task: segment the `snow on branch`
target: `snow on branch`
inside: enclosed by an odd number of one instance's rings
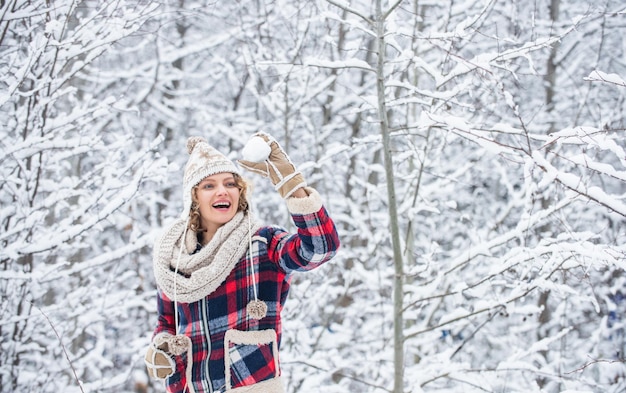
[[[351,68],[355,68],[364,70],[369,71],[375,71],[367,62],[357,59],[350,59],[339,61],[330,61],[314,58],[309,58],[304,60],[304,65],[318,67],[323,68],[336,69]]]
[[[584,78],[584,80],[594,82],[602,82],[614,84],[622,87],[626,87],[626,81],[620,76],[614,73],[609,74],[598,70],[595,70],[590,73],[588,77]]]
[[[364,15],[364,14],[357,10],[351,7],[348,2],[332,0],[327,0],[327,2],[337,7],[357,16],[361,18],[368,23],[372,24],[373,23],[372,19]]]
[[[545,172],[547,177],[546,181],[556,181],[571,190],[594,201],[619,214],[626,217],[626,205],[618,197],[608,194],[599,187],[586,185],[583,179],[573,174],[560,171],[549,163],[540,152],[536,151],[532,153],[532,158],[537,165]]]
[[[31,274],[21,274],[35,280],[40,283],[63,279],[65,277],[79,273],[89,269],[94,269],[118,260],[143,248],[152,245],[156,237],[158,230],[146,234],[123,246],[102,254],[96,256],[88,260],[78,263],[71,264],[63,262],[53,265],[41,265]],[[0,272],[0,277],[5,277],[1,274],[4,272]]]

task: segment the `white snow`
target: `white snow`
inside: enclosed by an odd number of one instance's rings
[[[339,231],[341,247],[334,260],[310,272],[294,273],[282,321],[281,363],[287,392],[379,393],[392,390],[394,326],[404,326],[405,391],[449,393],[457,392],[624,391],[626,367],[615,355],[623,346],[624,308],[615,295],[626,290],[626,149],[624,134],[626,91],[622,58],[598,55],[598,48],[615,48],[618,55],[623,52],[626,28],[614,19],[617,0],[596,3],[591,14],[583,0],[562,8],[558,24],[525,2],[426,0],[414,11],[407,2],[380,2],[383,7],[398,5],[377,27],[372,1],[273,1],[258,5],[246,1],[210,3],[188,2],[183,10],[176,2],[29,2],[4,2],[0,73],[0,372],[3,392],[107,392],[129,393],[161,385],[147,380],[142,357],[157,319],[152,248],[162,229],[179,217],[186,137],[201,134],[230,158],[259,162],[269,159],[270,147],[260,138],[247,139],[259,129],[273,130],[308,183],[316,189]],[[258,223],[296,232],[285,203],[266,178],[255,177],[251,200]],[[387,186],[395,185],[404,286],[402,315],[394,314],[394,263]],[[553,107],[545,103],[545,64],[551,48],[559,49]],[[391,166],[386,166],[378,99],[383,98],[389,122]],[[298,239],[286,235],[273,244],[279,255]],[[386,48],[378,48],[376,28],[383,27]],[[376,68],[379,53],[386,55],[380,76]],[[64,349],[82,382],[74,380]]]
[[[271,148],[265,140],[258,136],[253,136],[255,137],[250,138],[242,150],[242,156],[244,160],[258,163],[263,162],[267,160],[271,152]]]
[[[613,73],[607,73],[597,70],[593,70],[585,80],[592,81],[598,81],[610,83],[614,84],[619,86],[626,87],[626,82],[620,75]]]

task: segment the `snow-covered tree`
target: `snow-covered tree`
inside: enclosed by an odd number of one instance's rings
[[[146,185],[159,183],[166,166],[154,153],[160,138],[136,138],[124,122],[125,114],[134,110],[124,98],[107,89],[106,76],[124,70],[123,64],[113,64],[110,56],[126,49],[118,46],[121,39],[137,33],[153,7],[126,3],[5,1],[1,3],[0,70],[2,77],[0,99],[1,148],[0,189],[2,231],[0,235],[0,295],[2,302],[0,309],[0,391],[5,392],[44,392],[101,390],[118,391],[132,370],[129,365],[137,359],[140,340],[146,329],[146,310],[142,288],[148,269],[139,263],[138,253],[151,243],[153,233],[140,216],[148,210],[150,199],[139,198]]]
[[[622,391],[625,385],[624,348],[624,262],[626,258],[626,189],[624,8],[620,1],[554,0],[523,1],[451,0],[446,2],[329,0],[207,2],[203,0],[153,2],[120,0],[100,2],[0,1],[0,142],[0,221],[0,297],[0,391],[160,392],[160,384],[146,379],[141,357],[156,319],[150,245],[155,233],[181,210],[180,171],[186,159],[185,138],[200,134],[235,160],[248,137],[260,128],[275,135],[311,184],[319,190],[339,228],[342,244],[338,257],[318,271],[296,276],[285,311],[281,359],[289,392],[426,392],[491,391],[495,392]],[[253,209],[262,222],[290,226],[284,203],[265,180],[249,175],[253,185]],[[394,325],[400,328],[402,367],[394,362]],[[397,223],[390,219],[389,180],[395,188]],[[397,229],[401,266],[390,235]],[[393,289],[403,289],[395,304],[403,307],[394,311]]]

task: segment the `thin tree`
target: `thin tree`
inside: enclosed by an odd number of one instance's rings
[[[390,134],[389,120],[387,115],[385,75],[385,53],[386,49],[385,36],[385,22],[390,13],[400,4],[401,0],[396,2],[389,10],[383,12],[381,0],[376,0],[376,14],[374,22],[377,44],[376,83],[379,123],[382,140],[385,172],[386,178],[389,216],[389,226],[393,250],[394,274],[393,306],[394,326],[394,393],[403,393],[404,367],[403,298],[403,286],[404,274],[402,253],[401,249],[399,224],[397,208]]]

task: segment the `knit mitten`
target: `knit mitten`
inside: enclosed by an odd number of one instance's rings
[[[269,134],[262,132],[258,132],[250,139],[242,151],[244,159],[238,161],[241,166],[250,171],[261,175],[265,177],[269,177],[275,188],[284,199],[289,198],[297,189],[307,186],[302,174],[295,167],[288,156],[276,140]]]

